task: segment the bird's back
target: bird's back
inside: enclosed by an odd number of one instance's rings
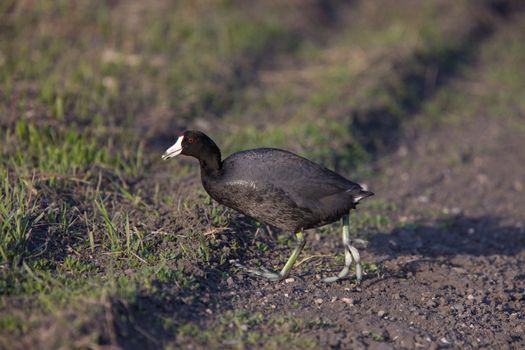
[[[355,206],[358,200],[372,194],[363,190],[361,186],[305,158],[284,150],[268,148],[262,148],[234,153],[223,161],[221,175],[215,177],[203,174],[203,184],[208,193],[219,202],[265,223],[287,230],[295,230],[311,228],[337,220]]]

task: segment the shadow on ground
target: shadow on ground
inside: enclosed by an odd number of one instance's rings
[[[481,7],[476,4],[474,19],[471,23],[465,22],[463,35],[451,38],[449,43],[445,45],[439,45],[417,52],[411,57],[394,65],[392,71],[398,74],[398,80],[392,81],[386,80],[381,88],[395,101],[385,105],[373,105],[351,111],[352,120],[351,131],[368,152],[373,155],[383,155],[397,149],[400,140],[408,140],[403,135],[402,123],[416,115],[427,100],[431,99],[437,92],[451,82],[453,78],[461,74],[461,68],[466,66],[475,64],[479,48],[495,31],[499,23],[503,21],[512,21],[515,14],[525,9],[524,5],[519,5],[518,1],[506,0],[495,0],[480,3]]]
[[[138,295],[134,301],[125,304],[120,300],[116,299],[111,302],[111,322],[113,338],[109,337],[100,340],[102,344],[115,345],[125,348],[134,348],[155,349],[170,343],[183,344],[191,337],[199,337],[198,330],[225,312],[236,309],[236,294],[239,290],[231,283],[239,283],[250,288],[257,288],[265,285],[262,281],[244,281],[237,276],[233,281],[226,277],[235,275],[235,268],[227,261],[219,261],[219,252],[228,247],[235,241],[239,248],[229,253],[227,258],[236,258],[252,266],[262,256],[266,259],[282,253],[277,247],[287,248],[285,244],[278,243],[273,234],[256,228],[250,219],[238,216],[237,220],[232,220],[227,232],[221,233],[217,240],[219,246],[213,246],[209,263],[197,263],[194,283],[187,286],[180,286],[175,283],[153,282],[153,290],[146,290]],[[405,256],[417,257],[417,261],[412,261],[405,266],[398,267],[399,271],[387,274],[392,278],[404,280],[404,271],[412,269],[412,265],[431,260],[448,259],[461,255],[480,256],[500,255],[511,256],[517,255],[525,249],[525,228],[505,225],[500,218],[492,217],[467,217],[461,215],[432,222],[408,224],[386,233],[378,233],[370,236],[368,250],[371,254],[397,258]],[[300,277],[297,283],[302,286],[311,283],[315,278],[308,272],[305,283]],[[260,253],[254,241],[269,245],[268,252]],[[381,282],[373,275],[369,275],[364,285],[375,284]],[[254,299],[257,293],[254,289],[242,298]],[[328,285],[322,284],[318,287],[319,292],[325,291]],[[291,286],[275,286],[280,289]]]
[[[476,218],[457,216],[452,218],[440,220],[430,224],[417,223],[398,228],[390,233],[372,235],[370,241],[369,250],[375,253],[392,256],[409,255],[418,255],[424,257],[451,257],[459,255],[485,256],[496,255],[514,256],[525,249],[525,229],[514,226],[506,226],[501,224],[501,219],[487,216]]]
[[[209,262],[183,262],[195,265],[185,267],[186,271],[190,271],[194,279],[192,283],[186,286],[157,281],[153,282],[156,293],[146,289],[132,303],[124,304],[118,299],[112,301],[111,309],[114,338],[108,337],[103,339],[102,343],[127,349],[135,348],[156,349],[170,343],[182,344],[193,336],[199,340],[199,334],[193,333],[209,320],[217,319],[215,314],[234,309],[231,281],[225,279],[234,273],[235,268],[229,260],[234,258],[244,262],[257,255],[257,247],[254,242],[265,242],[269,247],[277,244],[274,233],[269,229],[257,228],[254,220],[241,215],[230,221],[227,227],[218,233],[210,245]]]
[[[459,74],[462,66],[475,63],[477,49],[493,32],[493,25],[479,17],[475,23],[466,23],[470,27],[462,37],[452,39],[450,44],[428,48],[424,51],[414,53],[414,55],[405,61],[397,63],[391,70],[398,73],[399,85],[397,80],[389,82],[387,78],[383,88],[388,95],[392,96],[394,102],[384,105],[374,105],[352,111],[352,121],[351,130],[368,152],[375,155],[396,149],[402,137],[402,122],[410,119],[418,113],[424,103],[431,98],[453,78]]]

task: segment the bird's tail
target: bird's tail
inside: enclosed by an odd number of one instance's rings
[[[375,194],[374,193],[370,191],[362,190],[362,189],[360,190],[356,194],[355,193],[353,197],[354,199],[354,204],[358,204],[360,200],[371,196]]]

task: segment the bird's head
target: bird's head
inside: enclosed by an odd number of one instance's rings
[[[200,160],[205,160],[211,157],[216,158],[217,156],[220,162],[220,151],[217,145],[205,134],[203,132],[191,130],[187,130],[180,135],[175,143],[169,148],[165,152],[162,156],[162,159],[166,160],[174,157],[180,154],[194,157]]]

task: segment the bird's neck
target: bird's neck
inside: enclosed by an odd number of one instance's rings
[[[204,172],[208,175],[216,176],[221,173],[222,165],[221,156],[220,152],[215,152],[199,158],[199,161],[201,169]]]

